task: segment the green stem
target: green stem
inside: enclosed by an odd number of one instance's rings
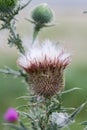
[[[8,67],[5,67],[5,69],[0,69],[0,73],[8,74],[13,75],[19,77],[24,77],[26,80],[27,76],[25,73],[24,74],[22,70],[16,71]]]
[[[32,0],[29,0],[26,4],[21,7],[20,6],[20,10],[24,9],[25,7],[29,5]]]
[[[49,103],[49,99],[46,99],[45,97],[45,105],[46,117],[45,124],[45,128],[47,128],[49,118],[48,109]]]
[[[40,26],[36,25],[35,24],[34,30],[32,43],[34,43],[36,39],[41,28]]]
[[[9,38],[10,42],[11,42],[16,45],[14,46],[17,46],[17,49],[19,49],[20,53],[24,54],[25,52],[23,45],[22,47],[22,42],[18,34],[16,34],[14,24],[13,22],[12,26],[10,22],[8,29],[10,30],[10,34],[12,35],[9,36],[10,40]],[[14,42],[15,43],[13,43],[13,42]]]

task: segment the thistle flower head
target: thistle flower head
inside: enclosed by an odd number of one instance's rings
[[[15,108],[7,108],[9,109],[5,112],[4,116],[4,120],[8,122],[12,123],[17,121],[19,117],[18,113]]]
[[[44,4],[41,4],[35,7],[32,12],[31,15],[32,19],[37,23],[41,24],[45,24],[51,22],[51,21],[53,17],[53,12],[48,6],[46,3],[42,3]]]
[[[7,13],[12,10],[13,10],[13,9],[16,5],[18,0],[0,0],[0,12]]]
[[[46,97],[51,96],[55,94],[62,89],[63,89],[64,85],[63,78],[63,72],[67,65],[69,64],[70,60],[70,54],[65,52],[63,48],[60,47],[56,44],[49,41],[45,41],[45,42],[37,46],[33,45],[32,45],[30,50],[25,54],[27,55],[23,55],[19,58],[18,63],[29,75],[29,85],[30,83],[33,89],[36,94],[42,95]]]

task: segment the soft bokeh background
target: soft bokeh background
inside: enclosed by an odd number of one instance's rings
[[[87,10],[87,0],[32,0],[31,4],[25,9],[21,12],[17,18],[19,20],[17,23],[17,30],[20,34],[23,39],[32,39],[33,25],[30,25],[32,24],[28,22],[23,18],[30,18],[30,10],[32,10],[32,7],[38,4],[43,2],[48,3],[50,7],[52,7],[55,13],[55,18],[54,23],[57,25],[51,28],[47,28],[42,30],[39,36],[40,40],[42,41],[45,39],[50,39],[53,41],[59,42],[65,46],[68,50],[68,51],[72,53],[72,61],[65,74],[66,78],[66,89],[71,89],[69,88],[77,87],[82,88],[82,89],[63,96],[63,104],[67,107],[77,107],[82,103],[87,101],[87,14],[83,14],[83,11]],[[16,79],[18,78],[14,78],[11,76],[0,74],[0,124],[2,123],[3,119],[3,114],[8,107],[11,106],[15,107],[20,105],[25,104],[25,102],[21,100],[15,99],[18,97],[26,94],[26,87],[24,83],[22,78]],[[16,64],[16,61],[18,57],[18,53],[14,46],[11,50],[6,44],[7,40],[6,34],[7,36],[8,32],[6,30],[0,32],[0,68],[3,68],[5,65],[17,70],[18,68]],[[71,130],[82,130],[83,127],[79,125],[79,121],[80,122],[84,120],[87,120],[87,105],[86,105],[82,112],[77,116],[76,121],[77,119],[77,124],[71,125]],[[0,129],[4,129],[1,126]]]

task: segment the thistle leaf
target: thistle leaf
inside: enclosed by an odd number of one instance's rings
[[[84,121],[80,124],[83,125],[87,125],[87,121]]]
[[[24,130],[20,128],[20,127],[15,125],[11,123],[4,123],[5,126],[8,126],[16,130]]]
[[[87,103],[84,103],[74,111],[70,116],[70,120],[73,120],[77,115],[78,114],[79,114],[82,109],[83,109],[86,104]]]
[[[76,90],[80,90],[82,88],[78,88],[76,87],[74,88],[61,92],[61,94],[66,94]]]

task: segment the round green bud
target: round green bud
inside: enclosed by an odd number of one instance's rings
[[[0,12],[5,13],[7,13],[14,9],[16,5],[18,0],[0,0]]]
[[[37,23],[43,24],[51,22],[53,17],[53,12],[48,6],[46,3],[42,3],[44,4],[39,5],[32,10],[31,16],[33,20]]]

